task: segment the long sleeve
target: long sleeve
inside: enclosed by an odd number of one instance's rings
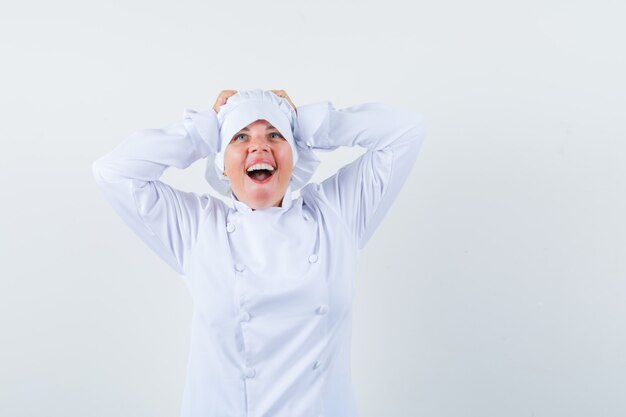
[[[209,195],[200,196],[195,193],[178,190],[159,180],[163,172],[171,166],[181,169],[187,168],[193,162],[214,152],[219,135],[216,114],[212,109],[200,112],[186,109],[183,120],[158,129],[145,129],[130,135],[110,152],[92,163],[93,175],[105,198],[117,213],[151,249],[179,274],[185,275],[187,258],[196,240],[203,216],[212,209],[215,202]]]
[[[319,189],[324,198],[331,204],[344,221],[357,243],[359,249],[363,248],[378,227],[402,188],[415,162],[424,138],[423,118],[420,114],[391,107],[381,103],[368,103],[336,110],[330,101],[301,106],[298,110],[299,134],[309,148],[329,151],[342,146],[359,146],[367,149],[365,153],[355,160],[339,169],[337,173],[321,183]]]

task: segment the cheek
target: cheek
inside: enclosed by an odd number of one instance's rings
[[[242,162],[242,153],[238,150],[230,145],[226,149],[224,155],[224,161],[225,171],[227,172],[239,169]]]
[[[286,148],[281,148],[279,155],[281,166],[282,166],[284,171],[288,171],[291,172],[293,167],[293,160],[292,155],[291,148],[288,144]]]

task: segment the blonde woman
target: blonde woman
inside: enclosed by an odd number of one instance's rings
[[[193,298],[192,339],[181,416],[186,417],[357,417],[350,370],[350,351],[354,279],[359,250],[364,248],[397,196],[417,157],[424,135],[421,115],[378,103],[368,103],[337,110],[327,101],[296,107],[284,90],[249,90],[220,92],[213,108],[198,112],[186,109],[183,120],[160,129],[146,129],[133,134],[93,164],[93,174],[107,201],[136,234],[185,280]],[[225,199],[178,190],[159,180],[165,169],[172,166],[182,169],[201,158],[206,158],[206,179],[213,188],[225,195]],[[308,183],[319,162],[314,151],[331,151],[341,146],[366,147],[366,152],[320,183]],[[300,197],[291,196],[299,188]]]

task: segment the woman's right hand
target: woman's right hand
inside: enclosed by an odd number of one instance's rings
[[[228,98],[233,95],[237,93],[237,90],[223,90],[218,96],[216,101],[213,107],[213,110],[217,113],[218,113],[221,106],[225,104],[226,104]]]

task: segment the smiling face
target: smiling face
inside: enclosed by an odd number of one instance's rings
[[[260,119],[243,128],[235,134],[225,149],[224,154],[224,160],[225,172],[229,179],[233,192],[238,199],[253,209],[257,209],[280,206],[282,200],[290,181],[293,168],[293,158],[291,146],[278,130],[265,120]]]

